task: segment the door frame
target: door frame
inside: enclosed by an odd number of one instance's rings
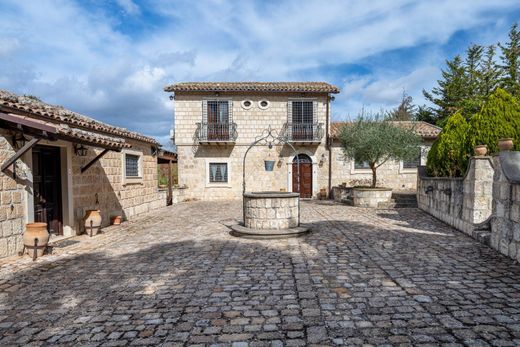
[[[61,194],[61,200],[63,237],[76,236],[74,225],[73,195],[72,182],[72,160],[73,146],[71,142],[61,141],[51,141],[41,140],[38,144],[53,147],[58,147],[60,150],[60,156]],[[34,222],[34,199],[33,178],[32,171],[33,167],[32,158],[32,150],[24,154],[23,159],[29,169],[27,175],[27,185],[28,189],[25,190],[25,222],[28,223]]]
[[[310,151],[302,150],[298,150],[296,156],[300,154],[304,154],[311,158],[312,164],[312,198],[316,197],[318,193],[318,162],[315,157]],[[287,171],[287,187],[288,187],[287,191],[291,192],[293,191],[292,178],[293,171],[292,169],[293,165],[293,161],[296,155],[291,155],[288,157],[287,166],[288,170]]]

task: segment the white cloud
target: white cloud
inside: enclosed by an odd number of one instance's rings
[[[304,1],[291,0],[282,2],[222,1],[188,1],[148,0],[137,3],[129,0],[118,0],[117,4],[126,14],[110,13],[98,8],[88,10],[83,3],[64,0],[21,1],[3,0],[0,6],[0,87],[21,93],[29,93],[112,123],[163,138],[168,134],[174,107],[162,90],[165,85],[175,81],[198,80],[324,80],[341,85],[343,90],[333,108],[336,115],[355,114],[363,105],[392,106],[398,102],[403,88],[421,102],[421,89],[430,87],[437,77],[445,57],[440,47],[457,31],[472,29],[472,40],[479,42],[480,36],[489,43],[504,36],[510,24],[504,19],[512,9],[519,9],[518,1],[506,0],[496,2],[479,0],[451,1],[413,1],[409,0],[383,1]],[[417,62],[391,70],[383,66],[372,66],[365,75],[344,75],[338,67],[344,64],[363,64],[367,58],[396,49],[413,47],[429,43],[428,49]]]
[[[125,12],[131,15],[136,15],[140,13],[140,9],[138,5],[137,5],[131,0],[116,0],[117,4],[124,9]]]

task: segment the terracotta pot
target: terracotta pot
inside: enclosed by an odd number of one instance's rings
[[[111,225],[120,225],[122,221],[122,216],[112,216],[111,219]]]
[[[485,145],[478,145],[474,147],[474,155],[477,156],[485,156],[487,153],[487,146]]]
[[[511,138],[501,138],[503,139],[499,139],[498,144],[500,151],[508,151],[512,149],[513,147],[513,139]]]
[[[47,223],[40,223],[30,223],[26,224],[26,230],[23,235],[23,242],[25,246],[34,246],[36,237],[38,240],[38,246],[46,246],[48,243],[50,235],[47,230]],[[45,248],[38,248],[36,253],[38,257],[44,256],[43,255]],[[28,255],[33,256],[35,250],[26,248],[26,252]]]
[[[87,210],[84,219],[85,230],[87,234],[92,236],[97,234],[99,232],[101,225],[102,218],[100,214],[100,210]],[[91,231],[91,227],[92,225],[92,229]]]
[[[321,188],[320,191],[320,198],[322,199],[326,199],[327,195],[327,189],[325,188]]]

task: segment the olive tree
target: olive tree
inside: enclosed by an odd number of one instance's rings
[[[341,129],[339,138],[341,140],[346,160],[353,160],[356,162],[367,162],[372,172],[372,182],[371,187],[376,187],[377,181],[377,169],[389,160],[401,160],[406,161],[416,159],[420,152],[421,139],[415,133],[413,127],[404,127],[398,122],[393,122],[375,117],[360,116],[354,123],[346,123]]]

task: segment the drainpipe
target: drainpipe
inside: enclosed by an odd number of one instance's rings
[[[326,116],[326,148],[328,151],[328,159],[329,157],[328,164],[328,196],[330,199],[331,193],[331,186],[332,172],[331,174],[332,166],[332,159],[331,140],[329,132],[330,114],[330,105],[331,99],[330,94],[327,94]]]

